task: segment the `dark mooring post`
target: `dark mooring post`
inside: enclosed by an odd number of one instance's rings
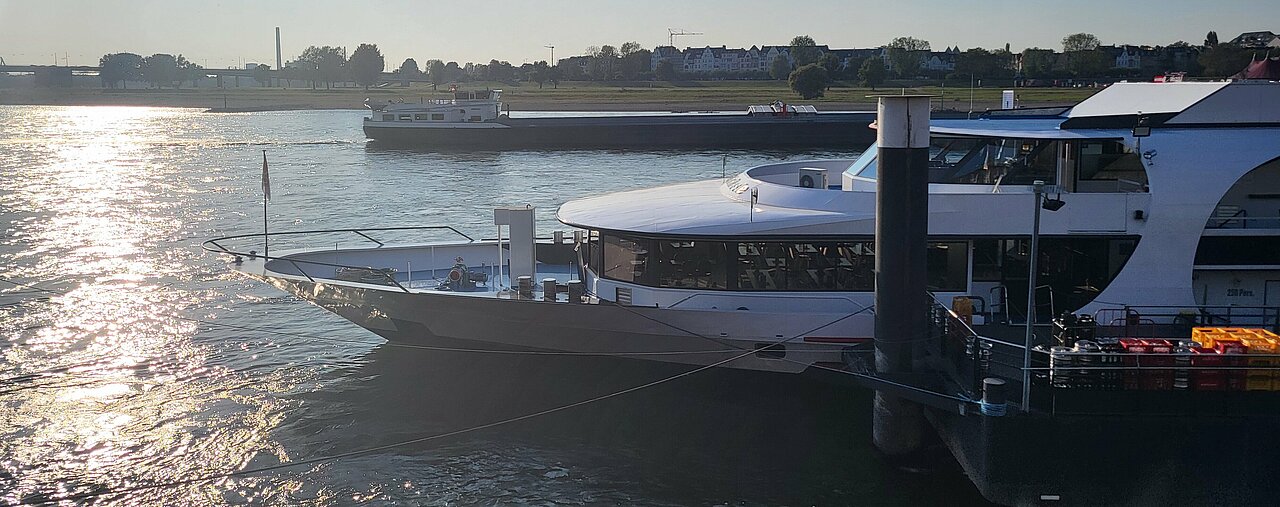
[[[879,96],[878,111],[878,172],[875,241],[875,360],[877,372],[888,375],[912,372],[913,349],[929,333],[926,268],[928,211],[928,162],[930,97],[917,95]],[[874,399],[873,442],[888,458],[905,458],[921,449],[926,428],[921,406],[884,391],[877,391]]]

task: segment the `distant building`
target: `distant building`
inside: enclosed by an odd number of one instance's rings
[[[925,71],[938,72],[951,72],[955,70],[957,58],[960,52],[958,47],[939,52],[922,52],[922,60],[921,69]]]
[[[1254,32],[1245,32],[1230,41],[1231,44],[1247,48],[1260,49],[1280,48],[1280,38],[1275,33],[1268,31],[1258,31]]]
[[[699,48],[687,47],[683,51],[671,46],[659,46],[654,48],[651,55],[651,66],[656,69],[658,64],[664,61],[670,61],[675,70],[685,73],[696,74],[721,73],[732,74],[767,74],[776,60],[781,57],[794,66],[794,59],[790,52],[790,46],[781,45],[777,46],[766,45],[747,48],[728,48],[724,46],[707,46]],[[886,59],[886,51],[882,48],[858,49],[832,49],[824,44],[815,47],[825,54],[834,54],[840,62],[840,70],[861,66],[867,58]],[[954,55],[940,57],[933,65],[954,70]]]

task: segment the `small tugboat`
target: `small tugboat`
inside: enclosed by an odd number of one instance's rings
[[[743,113],[720,112],[610,115],[593,115],[515,118],[503,112],[502,90],[455,91],[451,99],[425,100],[419,103],[380,103],[365,101],[372,114],[363,120],[363,129],[367,137],[379,143],[433,149],[475,149],[642,148],[823,147],[862,147],[874,141],[874,132],[866,128],[876,116],[874,112],[819,112],[812,105],[791,105],[780,102],[751,106]]]

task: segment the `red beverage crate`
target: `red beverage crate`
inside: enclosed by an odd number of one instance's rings
[[[1226,370],[1226,380],[1227,390],[1236,391],[1245,389],[1247,369],[1238,368],[1246,365],[1246,358],[1242,356],[1247,353],[1247,347],[1237,339],[1231,338],[1220,338],[1215,341],[1214,349],[1221,353],[1229,356],[1223,358],[1223,365],[1236,368]]]
[[[1118,341],[1124,354],[1122,364],[1127,367],[1136,367],[1139,363],[1139,356],[1128,354],[1146,354],[1150,353],[1150,347],[1144,340],[1131,338],[1123,338]],[[1124,390],[1134,390],[1147,389],[1142,382],[1142,372],[1132,369],[1128,369],[1123,372],[1122,382]],[[1145,365],[1145,356],[1143,362]]]

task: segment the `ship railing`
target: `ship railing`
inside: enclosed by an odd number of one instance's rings
[[[1103,338],[1148,338],[1185,339],[1191,336],[1191,329],[1195,327],[1258,327],[1280,333],[1280,306],[1193,305],[1187,306],[1124,305],[1116,308],[1104,308],[1094,312],[1094,319],[1097,323],[1097,336]]]
[[[1021,390],[1021,369],[1024,347],[1020,344],[986,337],[980,334],[967,322],[930,291],[929,302],[930,336],[924,345],[926,353],[937,358],[936,364],[959,388],[970,399],[980,399],[983,378],[994,375],[1004,378],[1008,381],[1010,394]]]
[[[215,253],[231,255],[238,262],[245,258],[263,260],[264,264],[273,260],[287,263],[297,273],[284,273],[299,275],[314,283],[317,277],[302,266],[311,267],[313,272],[320,269],[332,272],[335,279],[395,287],[406,293],[412,292],[396,278],[396,269],[382,268],[267,255],[267,245],[273,245],[278,249],[288,249],[291,245],[271,240],[285,238],[293,239],[322,236],[329,238],[339,235],[353,237],[360,243],[373,244],[375,248],[383,248],[389,244],[384,233],[429,232],[444,232],[462,238],[468,243],[475,243],[475,239],[451,226],[430,226],[336,229],[276,232],[225,236],[208,240],[201,244],[203,250]],[[255,246],[226,245],[256,239],[264,240],[263,252],[248,249]]]

